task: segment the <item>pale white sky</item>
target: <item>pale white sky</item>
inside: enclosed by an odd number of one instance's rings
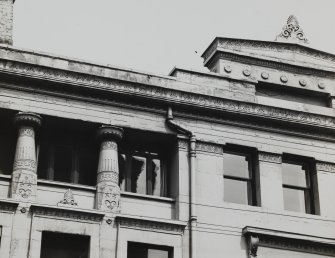
[[[216,36],[265,40],[273,40],[280,31],[290,14],[296,15],[307,37],[311,42],[310,46],[327,52],[335,53],[335,0],[16,0],[14,7],[14,46],[57,54],[154,73],[167,74],[175,66],[199,70],[203,69],[201,54]]]

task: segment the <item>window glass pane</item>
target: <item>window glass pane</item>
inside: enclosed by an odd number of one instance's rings
[[[287,188],[283,188],[284,198],[284,209],[286,210],[300,212],[306,212],[305,201],[305,195],[304,190],[299,190]]]
[[[168,251],[164,250],[152,249],[148,249],[148,258],[168,258],[168,253],[169,255]]]
[[[223,156],[223,167],[224,175],[228,175],[246,178],[249,178],[249,165],[247,159],[246,161],[246,156],[238,155],[234,154],[224,153]]]
[[[126,186],[125,177],[126,173],[125,169],[126,163],[126,156],[125,154],[121,154],[118,159],[119,163],[119,184],[121,191],[126,191]]]
[[[224,201],[229,202],[243,204],[248,204],[248,182],[236,180],[233,180],[225,178],[224,181]]]
[[[58,146],[55,148],[54,175],[54,180],[58,181],[67,182],[71,182],[72,159],[72,151],[70,147],[64,146]]]
[[[79,153],[79,184],[88,185],[94,186],[96,184],[96,180],[97,164],[98,158],[96,154],[90,150],[86,149],[87,150],[81,150]]]
[[[40,145],[38,161],[38,168],[37,175],[38,173],[38,178],[45,179],[47,179],[47,174],[49,167],[49,160],[48,149],[46,145]]]
[[[301,164],[300,165],[285,163],[283,163],[282,172],[283,170],[283,184],[287,184],[297,186],[306,187],[306,172],[303,168]]]
[[[132,158],[131,169],[131,192],[143,194],[146,194],[146,158],[137,156],[133,156]]]
[[[161,163],[159,159],[152,159],[151,169],[152,169],[151,173],[152,173],[152,188],[153,195],[157,196],[161,196],[161,172],[162,174],[161,167]]]

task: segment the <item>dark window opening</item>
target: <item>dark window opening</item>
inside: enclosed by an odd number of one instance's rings
[[[67,258],[89,258],[89,253],[90,237],[88,236],[69,234],[50,232],[42,232],[41,254],[40,258],[60,258],[58,257]]]
[[[17,137],[17,129],[13,122],[16,112],[7,110],[0,109],[0,125],[1,123],[0,130],[0,174],[11,175],[13,170],[13,166]]]
[[[38,152],[38,177],[43,179],[94,186],[96,183],[96,177],[98,161],[98,151],[99,147],[95,139],[96,126],[82,122],[74,121],[69,122],[47,118],[43,122],[43,130],[40,137]]]
[[[282,170],[283,184],[284,208],[286,210],[305,213],[315,214],[315,208],[313,188],[313,181],[311,175],[314,170],[312,161],[305,158],[296,156],[288,155],[284,155],[283,158]]]
[[[173,258],[173,248],[171,247],[157,245],[153,245],[134,242],[128,242],[127,251],[127,258]]]
[[[274,98],[302,103],[308,104],[325,107],[329,107],[329,94],[320,92],[286,86],[279,85],[261,82],[256,85],[256,95],[261,96]]]
[[[125,191],[142,194],[158,196],[169,196],[168,181],[168,175],[169,163],[168,159],[171,148],[171,140],[170,142],[161,135],[152,134],[140,132],[131,132],[125,133],[124,140],[120,145],[119,164],[119,169],[120,173],[119,180],[119,184],[122,191]]]
[[[224,201],[229,202],[241,204],[252,205],[257,205],[256,198],[255,180],[254,171],[254,167],[253,163],[254,159],[253,151],[244,150],[236,147],[224,150],[223,157],[224,196]]]

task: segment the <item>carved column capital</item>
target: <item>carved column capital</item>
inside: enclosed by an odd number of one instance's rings
[[[40,115],[34,113],[24,112],[20,112],[15,116],[14,121],[14,123],[18,126],[31,126],[35,128],[37,128],[41,126],[42,119]]]
[[[259,151],[258,154],[258,160],[263,162],[276,163],[278,164],[282,163],[282,155],[274,153],[266,152]]]
[[[98,129],[97,134],[97,139],[100,141],[112,140],[117,142],[122,139],[123,135],[123,129],[119,127],[113,126],[103,125]]]

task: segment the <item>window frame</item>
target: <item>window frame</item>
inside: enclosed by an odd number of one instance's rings
[[[245,157],[246,160],[248,164],[248,168],[249,174],[248,178],[241,177],[239,176],[225,175],[224,164],[223,167],[223,179],[235,180],[236,181],[247,182],[247,195],[248,201],[247,205],[253,206],[257,206],[257,196],[256,183],[255,162],[255,155],[252,150],[248,150],[240,147],[237,147],[233,146],[235,147],[223,148],[223,156],[226,152],[228,154],[241,156]]]
[[[174,248],[170,246],[159,245],[146,243],[137,242],[131,241],[127,241],[127,258],[128,258],[129,250],[129,244],[136,246],[134,247],[140,246],[147,251],[147,255],[146,258],[148,258],[148,250],[151,249],[165,251],[169,252],[168,253],[168,258],[173,258],[174,256]]]
[[[291,155],[286,155],[284,154],[282,159],[282,163],[284,163],[294,165],[300,165],[305,172],[306,187],[288,184],[282,184],[283,189],[289,189],[294,190],[303,191],[304,195],[305,205],[305,211],[303,211],[307,214],[316,214],[316,206],[314,198],[314,185],[313,181],[311,177],[312,173],[315,169],[313,163],[315,164],[315,162],[313,162],[304,157],[302,157]],[[284,202],[285,204],[285,199]]]
[[[167,179],[167,160],[162,153],[157,152],[155,153],[146,150],[139,150],[135,149],[135,150],[124,149],[120,148],[119,156],[125,155],[124,177],[125,183],[124,191],[138,194],[142,194],[133,191],[132,186],[132,156],[142,157],[146,159],[146,167],[145,171],[146,181],[146,191],[145,195],[156,196],[153,193],[153,189],[152,174],[147,172],[152,171],[152,160],[156,158],[160,160],[160,168],[161,174],[160,185],[161,189],[160,191],[160,195],[156,195],[159,197],[168,197],[168,193],[167,188],[168,190]],[[121,181],[119,181],[119,185],[121,185]],[[121,176],[119,177],[121,180]]]

